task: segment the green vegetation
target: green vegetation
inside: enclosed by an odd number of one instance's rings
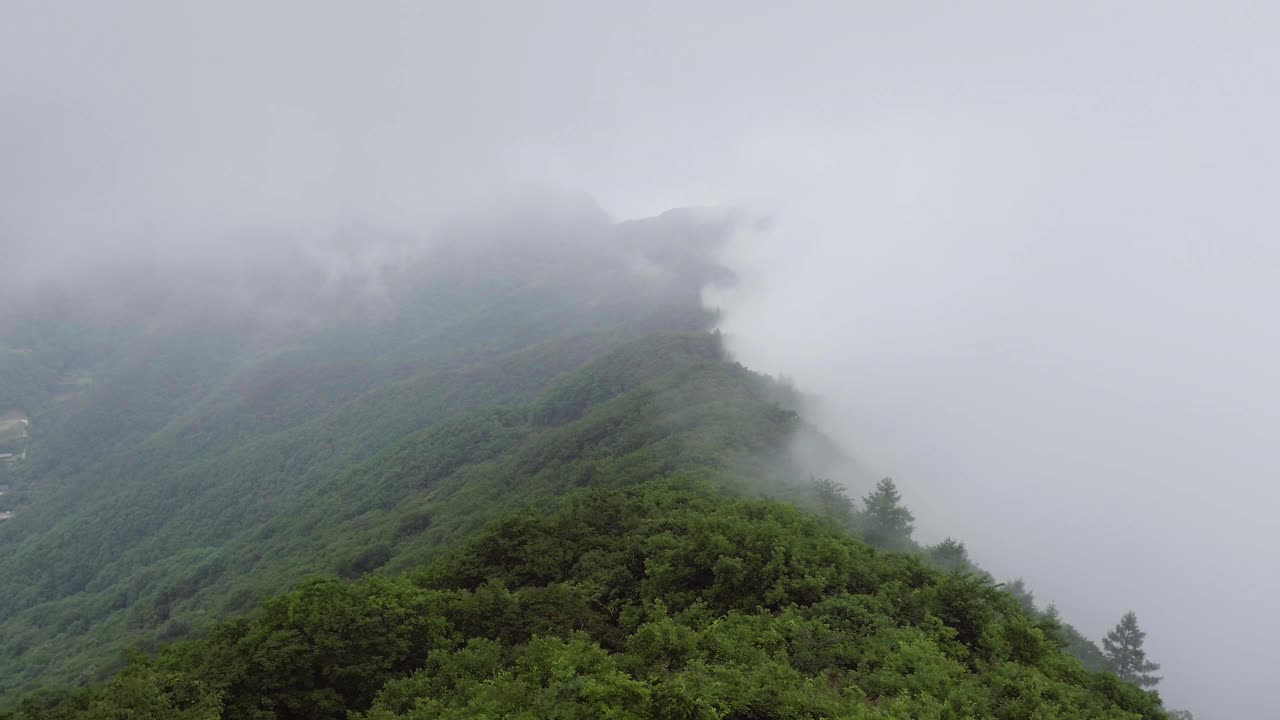
[[[914,531],[914,517],[901,501],[901,496],[891,478],[883,478],[877,485],[875,490],[864,499],[865,515],[866,519],[864,533],[868,541],[880,547],[895,549],[903,549],[909,546],[911,536]]]
[[[106,718],[138,713],[157,718],[346,718],[351,711],[368,720],[447,717],[792,718],[1164,718],[1156,697],[1108,674],[1089,672],[1062,651],[1053,626],[1027,616],[1014,598],[975,576],[933,570],[910,556],[880,553],[787,506],[773,502],[725,499],[695,479],[684,476],[624,490],[593,489],[575,496],[553,517],[525,512],[505,518],[422,573],[357,580],[316,579],[270,601],[247,618],[221,624],[201,640],[168,648],[155,660],[140,659],[104,688],[82,692],[47,710],[31,702],[11,718]]]
[[[1146,635],[1138,626],[1136,614],[1131,611],[1125,614],[1117,625],[1103,638],[1102,643],[1109,669],[1122,679],[1144,688],[1154,687],[1161,679],[1153,674],[1161,666],[1148,660],[1142,646]]]
[[[26,459],[0,467],[16,517],[0,526],[0,705],[11,718],[306,718],[545,717],[1162,718],[1158,696],[1116,678],[1111,658],[1034,599],[1020,582],[997,584],[954,539],[925,548],[913,540],[914,520],[892,479],[883,479],[860,503],[791,449],[838,452],[802,418],[794,389],[729,361],[700,301],[701,287],[723,275],[705,253],[714,232],[677,213],[642,222],[597,226],[521,250],[465,245],[446,250],[432,263],[381,278],[398,311],[385,317],[316,298],[333,315],[315,326],[184,307],[143,327],[58,306],[31,314],[4,342],[23,351],[0,353],[0,408],[23,407]]]

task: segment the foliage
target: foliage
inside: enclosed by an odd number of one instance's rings
[[[18,516],[0,526],[0,703],[15,718],[224,718],[569,717],[1131,718],[1159,716],[1157,698],[1102,673],[1101,651],[1069,627],[995,585],[954,540],[926,549],[913,542],[914,519],[888,478],[857,506],[833,478],[796,482],[810,473],[787,451],[797,445],[832,453],[831,443],[801,421],[795,390],[729,361],[700,301],[703,285],[724,275],[709,258],[710,237],[679,213],[643,222],[555,226],[553,236],[520,247],[469,236],[423,264],[379,277],[393,310],[371,309],[358,293],[316,298],[288,321],[141,295],[114,318],[53,304],[30,313],[0,340],[0,414],[16,407],[31,417],[28,460],[0,467]],[[311,288],[319,278],[299,271],[293,281]]]
[[[1142,687],[1154,687],[1162,678],[1153,674],[1161,666],[1147,660],[1143,645],[1146,633],[1139,628],[1135,612],[1130,611],[1125,614],[1120,621],[1102,640],[1103,648],[1109,669],[1122,679]]]
[[[420,556],[444,542],[473,531],[503,508],[479,508],[443,523],[425,494],[429,485],[503,454],[534,428],[551,430],[604,401],[696,359],[718,359],[719,341],[699,332],[711,321],[699,295],[714,266],[704,258],[676,257],[644,221],[618,226],[590,217],[445,235],[433,253],[405,266],[380,270],[377,299],[356,287],[325,290],[325,271],[292,257],[260,278],[236,278],[230,285],[264,302],[230,303],[173,284],[151,287],[152,279],[116,288],[110,303],[78,303],[77,298],[41,297],[16,310],[0,330],[0,415],[19,408],[31,417],[28,459],[0,466],[0,483],[9,486],[0,509],[18,511],[0,526],[0,693],[3,706],[15,689],[107,678],[121,667],[121,648],[205,628],[224,613],[241,611],[310,573],[338,571],[351,576],[396,565],[397,547],[412,539]],[[568,376],[641,337],[651,349],[616,360],[611,378],[580,395]],[[369,511],[394,515],[343,535]],[[682,236],[715,238],[720,230],[689,225]],[[633,271],[639,257],[664,279]],[[561,416],[529,418],[537,408],[553,408]],[[268,552],[291,534],[285,554]],[[674,217],[654,221],[665,227],[684,222]]]
[[[964,543],[949,537],[938,544],[928,549],[928,558],[935,566],[948,571],[959,571],[972,569],[972,565],[969,559],[967,550]]]
[[[556,516],[521,513],[506,517],[423,572],[392,579],[373,575],[354,582],[317,579],[267,603],[250,617],[221,625],[200,641],[167,648],[153,663],[139,662],[111,683],[47,710],[29,708],[12,717],[82,719],[130,691],[159,708],[180,687],[187,708],[221,706],[222,718],[344,718],[349,711],[366,720],[439,717],[686,718],[761,717],[794,718],[1164,718],[1156,696],[1086,669],[1064,654],[1012,597],[981,578],[931,569],[910,556],[876,551],[792,507],[777,502],[727,499],[694,475],[617,490],[593,489],[574,495]],[[127,685],[140,671],[165,679],[131,691]]]
[[[863,499],[866,522],[864,536],[868,541],[878,547],[893,549],[907,549],[911,543],[911,535],[914,530],[914,517],[905,506],[893,480],[886,477],[879,481],[874,491]]]

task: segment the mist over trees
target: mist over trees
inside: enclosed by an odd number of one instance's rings
[[[726,226],[722,216],[677,211],[648,221],[600,224],[593,216],[524,216],[523,224],[452,229],[415,261],[372,272],[380,291],[371,302],[366,282],[335,287],[346,309],[296,323],[284,316],[258,318],[205,302],[155,302],[182,292],[146,286],[108,314],[57,302],[21,319],[4,346],[22,348],[6,366],[33,421],[30,456],[2,468],[14,517],[1,525],[4,633],[0,638],[4,717],[31,720],[114,717],[129,712],[155,718],[418,717],[534,709],[545,715],[665,717],[678,708],[787,717],[860,713],[867,718],[976,709],[1013,719],[1032,707],[1159,718],[1160,700],[1077,659],[1069,624],[1052,622],[992,580],[957,539],[923,547],[912,538],[917,524],[894,480],[884,477],[856,504],[843,481],[810,475],[810,450],[832,444],[801,416],[806,401],[791,387],[732,362],[699,295],[705,284],[732,279],[710,259]],[[516,232],[526,243],[451,245],[449,237],[496,238]],[[125,322],[140,307],[153,307],[151,324],[133,329]]]
[[[142,713],[154,718],[366,718],[373,719],[500,716],[660,718],[677,717],[947,717],[966,713],[1012,720],[1045,711],[1071,717],[1164,719],[1156,697],[1107,674],[1090,673],[1058,653],[1053,632],[1022,612],[1012,597],[977,579],[928,569],[906,556],[874,551],[787,505],[704,495],[699,482],[687,479],[576,494],[552,517],[521,513],[503,519],[421,572],[394,579],[376,575],[351,583],[318,579],[268,601],[251,616],[217,626],[201,640],[168,648],[155,661],[139,659],[102,690],[81,693],[46,711],[31,702],[11,717],[77,720]]]
[[[893,480],[886,477],[878,482],[874,491],[863,498],[864,510],[866,521],[864,535],[868,541],[875,545],[889,549],[905,549],[911,542],[911,535],[914,531],[914,516],[902,503],[902,498]]]
[[[968,570],[971,566],[967,551],[964,543],[949,537],[928,549],[930,561],[937,566],[948,571]]]
[[[1128,611],[1120,621],[1102,640],[1102,646],[1111,671],[1124,680],[1145,688],[1153,687],[1159,683],[1161,678],[1153,674],[1160,669],[1160,665],[1147,660],[1143,644],[1147,634],[1139,628],[1135,612]]]
[[[1145,717],[1166,703],[1229,717],[1265,717],[1280,645],[1246,640],[1269,620],[1260,599],[1280,595],[1270,530],[1280,464],[1278,224],[1269,181],[1279,160],[1280,8],[1261,3],[1106,5],[1089,3],[964,5],[525,2],[55,2],[7,0],[0,15],[0,711],[53,717],[498,715],[515,702],[592,717],[622,707],[713,707],[718,714],[974,714],[1021,719],[1053,705],[1065,717]],[[669,549],[583,529],[579,568],[516,580],[459,615],[432,605],[426,630],[400,612],[424,585],[410,578],[450,556],[510,517],[557,518],[580,494],[654,489],[662,481],[689,492],[673,504],[747,501],[724,535],[747,543],[752,524],[799,512],[782,545],[835,533],[829,546],[885,571],[886,588],[792,593],[795,608],[672,609],[691,596],[710,606],[771,567],[732,552],[690,558],[675,527]],[[294,626],[285,607],[385,635],[359,646],[327,626]],[[630,549],[614,575],[593,551],[614,540]],[[183,643],[226,652],[207,664],[175,660]],[[954,690],[972,707],[931,704]],[[664,548],[674,564],[637,568]],[[1113,507],[1126,507],[1125,522],[1098,522]],[[262,687],[236,674],[249,665],[262,673]],[[546,569],[521,556],[511,568]]]

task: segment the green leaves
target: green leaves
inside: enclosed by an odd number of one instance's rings
[[[1142,687],[1154,687],[1162,678],[1153,674],[1160,669],[1160,665],[1147,660],[1143,645],[1146,633],[1139,628],[1135,613],[1131,611],[1125,614],[1117,625],[1104,638],[1102,643],[1109,669],[1122,679]]]
[[[499,717],[524,719],[559,718],[567,720],[603,718],[629,719],[649,717],[650,693],[647,685],[618,670],[615,659],[584,635],[577,634],[567,638],[537,637],[511,653],[492,641],[474,640],[456,652],[433,652],[424,669],[406,679],[390,683],[367,714],[356,716],[368,720]],[[515,658],[503,663],[503,655]]]
[[[1086,672],[1013,597],[982,577],[928,569],[918,559],[877,552],[817,519],[777,502],[744,501],[687,489],[682,482],[656,481],[625,490],[595,489],[578,495],[553,517],[514,514],[489,529],[420,576],[392,579],[374,575],[350,582],[316,579],[266,603],[249,618],[220,626],[207,639],[170,649],[154,664],[141,662],[96,693],[31,718],[129,717],[130,707],[156,713],[155,718],[424,720],[427,718],[1164,718],[1155,696],[1101,674]],[[104,708],[120,708],[123,715],[97,715]]]
[[[388,678],[411,671],[432,648],[444,642],[447,623],[437,610],[442,600],[439,594],[404,583],[373,577],[355,584],[326,579],[311,581],[288,594],[269,600],[252,620],[225,624],[200,643],[176,648],[162,659],[160,665],[198,677],[220,693],[226,708],[224,716],[250,718],[344,718],[349,708],[366,706]]]
[[[863,498],[866,523],[863,538],[877,547],[893,550],[905,550],[911,545],[911,535],[914,530],[914,516],[905,506],[893,480],[886,477],[878,482],[875,491]]]

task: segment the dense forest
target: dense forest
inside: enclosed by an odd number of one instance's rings
[[[743,718],[1163,718],[1136,618],[1128,614],[1099,648],[1017,582],[997,582],[954,540],[925,546],[914,541],[914,520],[893,479],[873,477],[805,419],[805,400],[793,387],[734,363],[700,298],[706,285],[733,281],[712,259],[726,219],[687,210],[621,225],[581,210],[450,230],[416,261],[382,268],[374,279],[333,281],[292,264],[234,305],[143,283],[116,307],[86,307],[57,294],[24,308],[0,343],[0,416],[22,414],[21,457],[0,465],[0,580],[0,707],[12,718]]]
[[[156,658],[138,658],[107,686],[73,695],[49,712],[30,703],[12,717],[84,718],[138,716],[161,718],[398,718],[474,717],[649,718],[889,718],[1034,717],[1163,718],[1156,697],[1107,673],[1090,672],[1064,652],[1054,623],[1027,616],[1013,596],[970,574],[934,570],[910,555],[879,552],[783,503],[718,498],[720,490],[689,473],[620,490],[597,487],[573,495],[554,516],[526,512],[509,515],[425,569],[391,579],[378,574],[356,581],[317,578],[267,602],[249,617],[224,623],[197,641],[170,646]]]

